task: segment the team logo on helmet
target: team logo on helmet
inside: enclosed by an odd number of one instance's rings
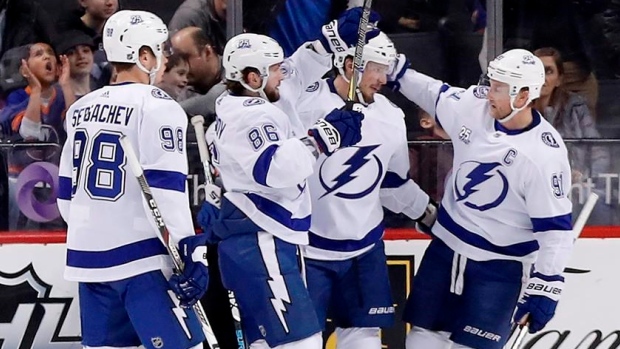
[[[559,145],[553,136],[551,132],[545,132],[541,134],[542,141],[548,146],[555,148],[559,148]]]
[[[132,25],[136,25],[140,23],[144,22],[144,21],[140,15],[132,15],[130,18],[130,24]]]
[[[242,39],[238,41],[237,46],[238,49],[248,49],[252,46],[249,39]]]
[[[535,65],[535,61],[533,56],[528,54],[523,56],[523,64],[534,65]]]

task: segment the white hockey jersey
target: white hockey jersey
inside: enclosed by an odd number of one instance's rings
[[[216,101],[216,110],[217,118],[215,123],[213,144],[211,148],[213,163],[220,173],[226,193],[225,197],[261,228],[285,241],[295,244],[307,244],[308,238],[307,232],[310,226],[310,200],[305,179],[312,173],[316,159],[306,145],[299,139],[294,137],[289,117],[276,106],[262,98],[231,95],[227,91]]]
[[[365,117],[362,123],[362,139],[356,146],[339,149],[328,157],[322,153],[314,167],[314,172],[309,181],[312,204],[312,219],[309,238],[310,245],[306,248],[306,256],[313,259],[340,260],[354,257],[366,251],[382,238],[384,232],[383,219],[383,206],[397,213],[403,212],[413,219],[419,218],[426,208],[429,198],[409,176],[409,160],[403,111],[381,95],[375,93],[375,101],[362,110]],[[332,79],[318,81],[307,87],[298,105],[298,112],[304,123],[306,128],[333,110],[344,106],[344,100],[337,94]]]
[[[115,281],[153,270],[171,268],[171,257],[158,237],[153,218],[143,198],[137,181],[132,174],[119,141],[121,135],[126,135],[134,147],[173,241],[179,241],[182,237],[194,234],[189,204],[186,178],[188,169],[186,153],[184,149],[187,119],[181,107],[164,92],[157,87],[136,83],[129,83],[104,87],[90,93],[73,104],[66,113],[66,125],[68,138],[64,146],[60,162],[59,209],[68,226],[65,278],[72,281],[91,282]]]
[[[568,260],[573,243],[571,216],[572,203],[567,197],[571,187],[571,173],[566,148],[560,135],[537,111],[533,110],[533,123],[524,130],[508,130],[490,116],[487,98],[488,86],[473,86],[468,89],[454,88],[410,69],[401,80],[401,92],[432,115],[449,135],[454,145],[453,171],[447,183],[437,221],[431,231],[455,251],[473,260],[508,259],[530,263],[535,261],[536,270],[547,275],[556,275],[561,273]]]

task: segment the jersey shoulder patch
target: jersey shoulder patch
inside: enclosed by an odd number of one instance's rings
[[[558,143],[551,132],[544,132],[541,134],[541,138],[543,142],[543,143],[550,147],[555,148],[559,148],[559,144]]]
[[[151,90],[151,95],[156,98],[159,99],[169,100],[173,100],[174,99],[167,94],[167,93],[162,90],[158,88],[155,88]]]
[[[489,87],[488,86],[480,85],[478,86],[476,86],[473,90],[473,95],[477,98],[482,99],[486,99],[489,91]]]
[[[261,105],[265,103],[265,100],[261,98],[249,98],[243,102],[243,106],[249,107],[252,106]]]
[[[311,85],[307,87],[305,91],[308,92],[314,92],[318,90],[320,85],[318,80]]]

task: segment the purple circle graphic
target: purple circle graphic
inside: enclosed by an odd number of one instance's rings
[[[54,164],[46,162],[35,162],[23,169],[17,179],[16,190],[16,196],[18,207],[25,216],[34,221],[42,223],[52,221],[60,216],[56,201],[58,192],[59,180],[59,168]],[[46,201],[38,201],[33,192],[36,185],[41,182],[51,186],[51,192]]]

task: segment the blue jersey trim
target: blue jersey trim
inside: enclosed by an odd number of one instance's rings
[[[409,178],[408,173],[406,177],[407,178],[404,178],[400,177],[397,173],[388,171],[385,176],[381,184],[381,188],[398,188],[408,182]]]
[[[463,242],[467,244],[484,250],[506,256],[523,257],[538,250],[539,248],[538,242],[534,240],[505,246],[499,246],[492,243],[483,237],[468,230],[460,226],[454,221],[443,207],[440,207],[438,214],[437,221],[445,228]]]
[[[534,232],[542,232],[546,231],[555,230],[572,231],[572,214],[570,213],[564,215],[552,217],[540,218],[531,218],[532,223]]]
[[[255,163],[253,169],[253,177],[256,182],[264,186],[268,186],[267,182],[266,182],[269,169],[274,156],[279,146],[275,144],[272,144],[263,151],[258,158]]]
[[[154,188],[178,191],[178,192],[185,193],[186,182],[187,176],[182,173],[174,171],[156,170],[145,170],[144,175],[150,187]]]
[[[281,224],[289,229],[296,231],[305,232],[309,230],[310,226],[310,215],[302,218],[292,218],[292,213],[280,205],[268,199],[253,193],[245,193],[246,197],[248,197],[260,212]]]
[[[441,94],[442,94],[447,91],[450,87],[449,85],[445,84],[443,84],[440,89],[439,93],[435,102],[435,120],[438,126],[443,129],[443,126],[442,126],[438,116],[437,110],[437,106],[439,102]]]
[[[58,198],[60,199],[67,200],[71,200],[72,192],[72,179],[68,177],[60,176],[59,179]]]
[[[541,116],[536,110],[532,109],[532,113],[533,119],[531,123],[523,129],[519,129],[515,130],[508,129],[502,125],[499,121],[495,120],[494,124],[496,131],[500,131],[508,135],[518,135],[526,132],[538,126],[541,122]]]
[[[316,248],[333,251],[344,252],[351,252],[360,250],[373,244],[381,239],[385,229],[382,221],[379,225],[374,228],[365,236],[359,240],[347,239],[349,240],[335,240],[320,236],[310,231],[309,234],[309,245]]]
[[[168,253],[162,242],[157,238],[152,238],[146,240],[138,241],[109,250],[101,251],[91,251],[67,250],[67,266],[79,268],[109,268],[129,263],[138,260],[159,255],[167,255]]]

